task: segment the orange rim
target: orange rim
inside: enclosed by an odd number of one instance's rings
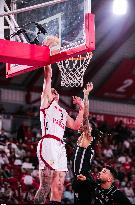
[[[77,61],[82,60],[86,59],[86,57],[79,57],[77,58],[69,58],[68,60],[72,61],[75,60],[79,60]]]

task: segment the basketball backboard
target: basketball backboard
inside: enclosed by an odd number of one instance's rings
[[[21,59],[19,63],[19,58],[12,63],[25,65],[25,69],[23,71],[23,66],[19,73],[16,67],[8,65],[7,77],[15,76],[14,75],[28,71],[36,68],[36,67],[40,67],[47,64],[52,64],[71,57],[91,51],[95,49],[95,37],[94,16],[91,12],[91,5],[90,0],[64,0],[60,1],[60,0],[55,1],[41,0],[27,0],[21,1],[17,0],[16,3],[17,10],[12,14],[16,15],[16,19],[18,24],[21,29],[25,30],[24,34],[27,40],[33,44],[37,40],[35,44],[39,44],[38,47],[42,45],[50,36],[56,36],[59,40],[59,44],[50,48],[49,53],[50,57],[48,59],[48,50],[46,50],[46,55],[40,56],[43,60],[40,60],[35,63],[32,63],[33,54],[31,53],[28,58],[30,63],[28,65],[28,70],[26,67],[25,62],[29,62]],[[36,45],[29,45],[31,51],[31,46],[34,46],[34,56],[36,51]],[[58,50],[57,54],[51,51]],[[17,42],[16,47],[19,46],[20,42]],[[14,70],[12,74],[12,67],[14,67]],[[38,58],[37,53],[35,58]],[[10,61],[6,63],[11,63],[11,58]],[[47,55],[47,61],[46,59]]]

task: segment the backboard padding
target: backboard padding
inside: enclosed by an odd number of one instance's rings
[[[95,50],[95,25],[94,20],[95,16],[90,13],[85,13],[85,7],[84,3],[88,0],[67,0],[67,1],[48,7],[37,9],[27,12],[20,13],[16,15],[19,26],[27,30],[31,38],[35,38],[35,36],[38,30],[34,22],[41,24],[47,31],[46,35],[41,34],[38,39],[40,43],[40,45],[33,45],[29,43],[26,43],[1,40],[2,44],[0,44],[0,61],[5,62],[11,64],[18,64],[21,66],[15,66],[9,65],[6,73],[8,78],[24,72],[30,71],[48,64],[52,64],[66,59],[68,58],[77,56],[79,54],[84,54],[91,51]],[[60,41],[59,47],[60,51],[58,54],[52,55],[48,46],[41,46],[43,40],[47,38],[50,35],[55,35],[59,37]],[[28,1],[24,1],[24,3],[20,3],[23,1],[17,1],[17,9],[32,5],[34,5],[38,2],[39,3],[45,2],[45,0],[35,1],[30,0]]]

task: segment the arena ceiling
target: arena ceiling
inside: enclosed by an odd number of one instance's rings
[[[117,16],[112,13],[112,0],[92,0],[92,11],[95,15],[96,44],[96,49],[93,53],[93,57],[85,73],[84,78],[84,87],[88,82],[92,81],[94,85],[94,89],[92,93],[92,98],[97,99],[119,102],[128,103],[134,103],[135,99],[135,14],[134,10],[135,6],[135,0],[128,0],[128,11],[125,15]],[[37,92],[42,92],[43,76],[43,68],[37,70],[20,75],[13,78],[5,79],[5,65],[2,63],[0,63],[0,88],[18,89],[30,92],[34,91]],[[68,96],[81,95],[83,88],[69,88],[61,87],[60,83],[61,79],[60,73],[57,66],[54,63],[53,68],[53,73],[52,86],[58,90],[60,94],[64,96]]]

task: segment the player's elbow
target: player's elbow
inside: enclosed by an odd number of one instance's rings
[[[77,130],[79,130],[81,125],[82,124],[76,123],[75,124],[74,122],[73,127],[72,129]]]
[[[75,130],[79,130],[79,129],[81,125],[81,120],[75,119],[77,120],[72,119],[69,115],[68,117],[66,126],[71,129]]]

